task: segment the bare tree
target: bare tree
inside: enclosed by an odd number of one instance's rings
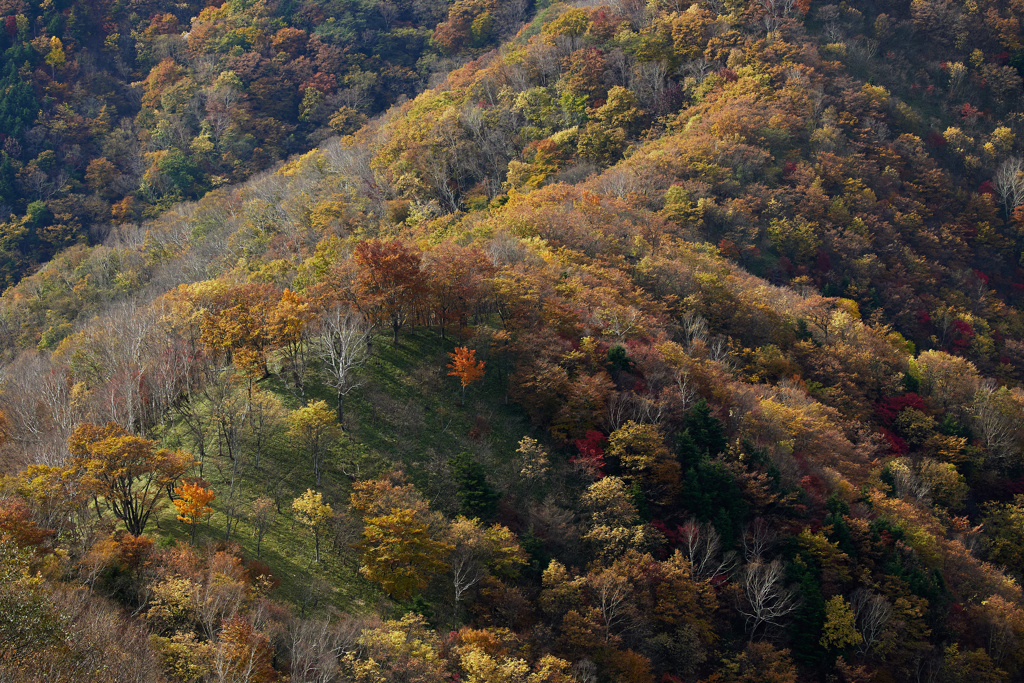
[[[640,395],[632,391],[627,392],[615,392],[610,396],[607,408],[607,418],[609,433],[616,430],[629,421],[639,424],[657,424],[661,422],[666,408],[666,402],[659,398]]]
[[[274,522],[275,510],[275,505],[273,500],[265,496],[261,496],[252,502],[249,512],[249,519],[252,525],[254,535],[257,541],[257,561],[261,556],[261,549],[262,541]]]
[[[692,78],[695,85],[699,85],[710,75],[715,71],[715,64],[703,58],[698,58],[687,62],[680,67],[681,73],[688,78]]]
[[[596,664],[591,660],[587,658],[583,658],[575,663],[570,670],[573,679],[579,683],[595,683],[598,679]]]
[[[892,606],[885,597],[874,593],[864,588],[858,588],[851,596],[851,602],[856,620],[856,626],[862,638],[859,648],[863,655],[869,654],[879,642],[884,629],[892,616]]]
[[[722,554],[722,544],[720,535],[710,523],[699,523],[694,517],[681,526],[681,537],[684,552],[691,564],[691,572],[694,577],[700,579],[707,579],[724,574],[729,574],[735,567],[735,552],[731,551]]]
[[[8,421],[7,437],[17,446],[23,461],[20,465],[40,463],[51,465],[60,465],[67,456],[67,438],[83,417],[76,402],[71,400],[71,379],[63,368],[54,367],[46,356],[34,350],[22,354],[9,365],[0,368],[0,405]]]
[[[679,395],[682,410],[689,410],[691,406],[696,402],[698,395],[696,385],[691,379],[688,372],[684,370],[678,370],[675,375],[675,380]]]
[[[664,98],[664,94],[667,88],[668,67],[664,61],[649,61],[636,63],[631,70],[630,81],[630,89],[634,90],[645,108],[660,113]]]
[[[342,656],[356,648],[359,635],[364,628],[372,628],[373,624],[366,617],[353,617],[344,614],[339,620],[294,620],[288,626],[288,643],[291,656],[291,681],[298,683],[331,683],[337,680],[340,672],[339,661]]]
[[[996,190],[1002,202],[1007,216],[1018,206],[1024,203],[1024,161],[1019,157],[1009,157],[998,168],[993,178]]]
[[[456,629],[459,610],[465,595],[475,587],[487,574],[485,567],[481,564],[478,550],[470,544],[461,543],[456,546],[449,559],[450,570],[449,575],[451,580],[453,600],[453,607],[452,628]]]
[[[769,34],[775,33],[785,20],[790,16],[795,5],[795,0],[757,0],[764,11],[763,20],[766,29]]]
[[[330,310],[321,320],[316,337],[316,342],[328,376],[327,383],[336,391],[338,423],[344,428],[343,402],[345,397],[354,389],[362,384],[354,371],[364,364],[369,356],[368,344],[370,335],[369,327],[361,316],[351,313],[345,307],[338,306]]]
[[[498,32],[502,36],[509,36],[515,34],[519,29],[525,19],[529,4],[529,0],[506,0],[498,5],[495,20],[495,26]]]
[[[685,313],[680,322],[680,329],[682,336],[682,342],[685,349],[689,355],[693,355],[699,348],[707,345],[710,334],[710,330],[707,321],[701,316],[694,311],[690,310]]]
[[[254,389],[250,398],[247,419],[249,434],[248,446],[252,449],[254,460],[253,464],[258,470],[261,457],[265,449],[283,429],[284,420],[286,416],[286,410],[280,400],[272,393],[260,390]]]
[[[154,332],[152,345],[157,351],[150,360],[145,379],[145,385],[149,393],[150,399],[147,422],[154,423],[165,417],[165,413],[180,400],[186,382],[185,375],[192,370],[195,360],[183,341],[163,330]]]
[[[210,417],[216,431],[216,440],[218,463],[223,463],[226,456],[230,467],[229,492],[223,500],[223,509],[225,517],[225,539],[230,538],[230,534],[237,521],[238,509],[237,490],[244,454],[242,446],[242,433],[247,420],[250,403],[246,393],[238,390],[233,370],[225,370],[216,380],[207,385],[206,394],[209,404]]]
[[[77,406],[72,394],[71,378],[65,368],[54,366],[40,378],[37,396],[39,402],[44,408],[48,424],[46,425],[52,432],[53,445],[57,446],[56,442],[66,443],[67,439],[83,416]],[[59,446],[55,452],[51,451],[53,456],[63,456],[65,449]]]
[[[134,683],[162,680],[161,667],[149,642],[147,630],[140,620],[132,619],[110,601],[98,597],[91,591],[69,586],[61,586],[47,593],[46,601],[49,609],[60,616],[67,631],[67,648],[45,648],[15,654],[26,655],[32,657],[19,668],[17,655],[12,665],[5,665],[0,676],[4,681],[17,682],[92,680],[98,671],[103,671],[107,680]]]
[[[794,592],[786,588],[784,583],[785,569],[784,565],[779,559],[769,563],[763,562],[754,562],[746,565],[744,572],[743,587],[745,602],[738,607],[739,611],[745,618],[745,628],[749,632],[751,640],[755,640],[759,631],[772,626],[779,626],[782,619],[796,609],[798,603]]]
[[[232,463],[232,479],[231,486],[233,491],[238,471],[239,463],[243,457],[241,439],[249,410],[250,403],[245,393],[238,390],[237,380],[232,369],[222,373],[218,380],[208,385],[206,393],[212,420],[216,429],[218,455],[222,458],[226,456]]]
[[[931,489],[930,484],[922,479],[912,467],[910,462],[905,458],[898,458],[888,463],[888,469],[893,478],[893,487],[895,495],[900,498],[911,497],[920,501],[925,501]]]
[[[386,29],[389,29],[394,21],[400,14],[400,9],[397,4],[388,0],[382,0],[377,3],[376,9],[384,21]]]
[[[134,299],[122,303],[108,312],[101,324],[92,327],[91,340],[101,373],[100,379],[103,383],[100,394],[104,399],[100,421],[112,420],[130,430],[134,430],[144,434],[147,427],[143,415],[142,379],[146,370],[145,363],[148,357],[155,326],[152,311],[141,309]]]
[[[748,563],[761,561],[764,557],[774,546],[778,540],[779,534],[768,521],[761,517],[756,517],[747,527],[742,538],[744,557]]]
[[[842,12],[839,6],[835,5],[827,5],[817,10],[817,18],[822,24],[823,30],[830,43],[841,42],[845,37],[845,33],[842,22]]]
[[[201,584],[197,586],[192,595],[196,618],[202,627],[206,635],[211,640],[215,640],[223,622],[229,620],[238,614],[246,599],[246,593],[245,584],[239,581],[224,581],[216,575],[215,571],[211,568]]]
[[[1021,421],[1024,414],[1024,402],[1018,392],[1000,386],[993,379],[986,379],[981,384],[975,396],[973,421],[984,442],[987,459],[998,464],[1007,463],[1020,454],[1019,444],[1022,437]]]
[[[217,371],[209,357],[201,352],[195,350],[195,346],[186,342],[176,360],[180,365],[180,395],[171,403],[174,415],[184,428],[190,443],[190,451],[197,456],[199,464],[199,476],[202,477],[208,452],[208,445],[216,429],[205,400],[206,387],[217,378]]]
[[[624,576],[617,574],[611,570],[605,570],[595,576],[587,577],[594,604],[598,611],[606,642],[610,641],[612,637],[630,629],[639,620],[635,605],[629,600],[631,593],[629,582]]]
[[[266,489],[269,493],[279,514],[282,514],[282,503],[291,502],[287,498],[287,494],[290,484],[289,478],[295,467],[286,471],[276,468],[272,465],[267,468],[265,473],[266,481]]]

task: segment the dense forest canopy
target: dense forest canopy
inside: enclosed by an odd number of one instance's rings
[[[987,0],[820,4],[793,0],[536,3],[512,0],[178,3],[0,0],[0,255],[7,288],[0,302],[0,676],[13,681],[472,681],[481,683],[1006,681],[1024,678],[1024,88],[1024,7]]]

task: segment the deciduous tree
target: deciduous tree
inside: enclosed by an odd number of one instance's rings
[[[298,522],[308,529],[313,534],[315,546],[315,562],[320,562],[320,544],[321,536],[326,530],[333,515],[333,510],[331,506],[323,502],[321,493],[315,492],[311,489],[307,489],[306,493],[293,500],[292,508]]]
[[[455,351],[448,354],[452,360],[447,366],[450,370],[448,374],[459,378],[461,385],[463,406],[465,403],[465,391],[468,385],[483,378],[485,362],[476,360],[475,351],[466,347],[456,347]]]
[[[178,513],[178,519],[191,526],[191,539],[193,544],[197,525],[202,518],[211,514],[214,510],[207,505],[217,497],[212,489],[206,488],[195,482],[185,482],[173,490],[177,497],[173,501]]]
[[[262,542],[267,532],[273,524],[275,513],[275,503],[270,497],[262,496],[253,501],[250,507],[249,515],[249,519],[252,525],[254,535],[257,541],[257,561],[261,556],[261,550]]]
[[[154,441],[132,435],[112,422],[102,427],[86,422],[77,428],[69,440],[69,448],[78,475],[95,496],[101,498],[117,519],[122,521],[130,533],[136,536],[142,535],[151,513],[176,480],[195,463],[185,452],[157,449]]]
[[[392,508],[388,513],[365,518],[362,545],[362,564],[360,571],[365,577],[380,584],[385,592],[399,600],[409,599],[425,587],[432,575],[445,570],[448,566],[445,559],[452,550],[452,545],[432,538],[427,519],[415,510],[407,508]]]
[[[825,608],[825,619],[820,644],[827,649],[836,649],[841,650],[861,643],[861,637],[855,626],[855,616],[850,604],[845,601],[841,595],[835,595],[827,601]]]
[[[337,422],[344,429],[344,418],[343,405],[345,396],[361,384],[355,371],[364,364],[369,357],[370,330],[362,317],[349,311],[344,307],[340,305],[333,307],[319,320],[316,335],[316,342],[327,376],[327,383],[335,390],[337,399]]]
[[[752,641],[760,637],[759,632],[764,627],[779,626],[783,618],[795,610],[798,605],[795,594],[785,586],[785,566],[779,559],[771,562],[756,562],[749,564],[744,568],[743,583],[743,590],[745,601],[738,609],[745,618],[745,625]]]
[[[492,572],[507,576],[517,574],[518,567],[526,563],[526,556],[513,533],[505,527],[496,524],[488,528],[481,526],[478,520],[459,517],[451,525],[445,535],[445,539],[453,548],[448,561],[453,603],[452,628],[456,625],[461,605],[467,593]]]
[[[366,319],[379,326],[389,325],[393,331],[394,343],[398,343],[398,333],[420,302],[424,291],[424,283],[420,268],[421,257],[419,252],[398,240],[386,241],[373,239],[360,242],[353,251],[353,259],[359,267],[357,300],[358,306]]]
[[[446,332],[450,326],[460,323],[464,325],[469,314],[479,303],[482,296],[484,279],[492,274],[494,268],[480,249],[462,247],[450,242],[445,242],[425,254],[423,261],[423,270],[434,315],[440,327],[442,339],[446,338]]]
[[[339,429],[335,419],[335,413],[330,409],[325,401],[320,400],[292,412],[288,417],[289,426],[288,435],[309,453],[313,465],[313,469],[317,484],[321,483],[322,469],[322,459],[332,440],[339,435]]]
[[[281,297],[276,289],[269,285],[250,283],[229,289],[215,298],[203,314],[201,340],[208,349],[227,352],[236,366],[251,377],[265,377],[269,374],[266,355],[275,343],[271,321]]]
[[[310,303],[302,296],[286,288],[280,300],[271,312],[269,318],[271,345],[280,349],[284,357],[284,365],[283,369],[290,378],[296,392],[301,400],[305,401],[305,390],[308,361],[308,352],[309,326],[313,318],[313,313]]]

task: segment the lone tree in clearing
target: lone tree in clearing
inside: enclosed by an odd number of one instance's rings
[[[329,504],[323,503],[322,494],[311,489],[307,489],[306,493],[294,500],[292,505],[297,521],[313,533],[315,545],[315,562],[320,562],[320,535],[326,528],[333,514],[333,510]]]
[[[287,435],[304,448],[310,454],[317,486],[321,483],[323,457],[332,441],[338,437],[340,430],[335,421],[335,414],[324,400],[320,400],[292,412],[288,417],[289,427]]]
[[[274,522],[275,507],[274,502],[270,497],[262,496],[252,503],[249,516],[257,542],[257,560],[261,559],[261,550],[262,542],[266,534]]]
[[[450,370],[449,375],[459,377],[461,384],[462,392],[461,397],[463,406],[465,402],[465,392],[468,385],[483,378],[485,362],[476,360],[475,351],[464,347],[456,347],[455,351],[448,354],[452,360],[447,366]]]

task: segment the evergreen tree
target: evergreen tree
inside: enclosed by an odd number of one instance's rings
[[[10,210],[14,211],[18,202],[19,196],[15,182],[15,166],[11,157],[4,151],[0,151],[0,205],[6,205]]]
[[[708,457],[712,458],[724,452],[728,445],[721,422],[713,415],[706,401],[702,399],[688,413],[685,420],[686,432],[699,452]]]
[[[14,138],[20,138],[24,129],[34,122],[39,110],[38,104],[31,86],[22,80],[13,61],[8,62],[6,73],[0,83],[0,130]]]
[[[819,641],[826,618],[825,601],[820,589],[821,578],[819,568],[801,553],[796,558],[790,568],[792,577],[800,587],[801,604],[794,614],[790,632],[793,637],[793,653],[796,660],[803,663],[815,665],[823,663],[826,652]]]
[[[499,494],[487,480],[483,466],[473,460],[469,453],[464,452],[452,457],[449,461],[456,484],[456,493],[461,505],[463,513],[468,517],[482,520],[489,520],[496,514]]]

